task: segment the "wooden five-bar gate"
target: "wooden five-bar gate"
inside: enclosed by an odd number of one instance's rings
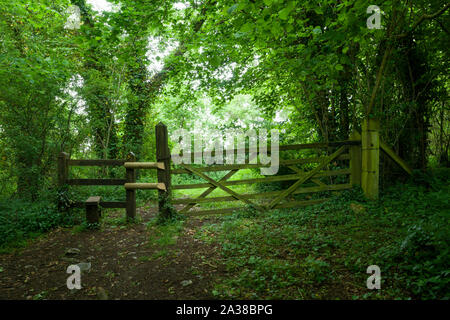
[[[159,191],[158,204],[160,214],[167,214],[173,204],[181,206],[179,213],[190,215],[221,214],[235,211],[243,207],[232,207],[204,210],[198,210],[198,204],[238,201],[259,211],[281,208],[290,208],[315,204],[329,200],[325,197],[307,200],[294,200],[295,195],[351,189],[355,185],[361,185],[368,198],[376,199],[378,195],[379,161],[379,150],[383,151],[407,172],[411,174],[409,166],[392,151],[387,145],[380,141],[378,131],[379,126],[377,120],[364,121],[362,135],[355,131],[351,135],[348,140],[339,142],[285,145],[279,146],[279,152],[311,149],[318,150],[317,156],[297,159],[285,159],[281,156],[279,164],[291,170],[290,174],[276,175],[250,179],[230,180],[239,170],[266,167],[268,166],[256,163],[198,166],[183,164],[175,166],[172,162],[169,148],[167,127],[161,123],[156,126],[156,162],[137,162],[133,154],[122,160],[72,160],[69,155],[62,153],[59,158],[59,185],[117,185],[125,187],[126,201],[120,202],[103,202],[100,197],[90,197],[87,201],[73,203],[77,207],[86,207],[88,222],[98,222],[98,211],[94,208],[126,208],[127,218],[134,219],[136,214],[136,189],[151,189]],[[122,166],[126,168],[125,179],[68,179],[69,166]],[[284,182],[293,181],[285,190],[254,193],[238,193],[229,187],[248,184]],[[152,169],[157,170],[158,181],[154,183],[136,183],[136,173],[137,169]],[[202,183],[172,185],[172,175],[192,174],[204,180]],[[198,197],[173,198],[171,193],[175,190],[198,189],[206,189]],[[219,172],[227,172],[222,178],[216,180],[207,175],[208,172]],[[297,166],[306,164],[318,164],[312,169],[306,172]],[[207,197],[217,189],[222,190],[227,195]],[[338,179],[328,179],[331,177],[341,177],[341,183],[335,183]],[[339,168],[335,167],[332,163],[339,163]],[[233,149],[232,153],[237,153],[239,149]],[[229,155],[230,149],[223,153]],[[192,160],[196,154],[190,154]]]

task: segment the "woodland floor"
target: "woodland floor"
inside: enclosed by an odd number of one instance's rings
[[[396,264],[385,267],[383,289],[376,292],[366,289],[367,266],[374,264],[373,252],[385,248],[397,248],[391,245],[405,238],[405,233],[396,229],[406,219],[389,205],[380,207],[386,214],[375,214],[376,204],[343,200],[328,202],[308,209],[267,212],[260,214],[244,211],[229,217],[189,217],[161,225],[156,224],[157,209],[151,204],[138,209],[136,223],[126,224],[124,210],[108,210],[103,213],[100,229],[90,230],[83,224],[68,228],[59,228],[29,242],[26,246],[0,255],[0,300],[11,299],[39,300],[44,299],[82,300],[115,299],[151,300],[184,299],[189,300],[222,299],[371,299],[415,298],[404,286],[408,274],[400,271]],[[88,270],[81,272],[81,290],[69,290],[66,286],[68,265],[79,264],[90,265]],[[406,261],[408,266],[415,267],[414,263]],[[385,262],[383,256],[376,261]]]
[[[213,280],[225,271],[213,263],[218,257],[217,247],[194,238],[195,230],[209,220],[189,219],[184,222],[174,239],[151,241],[153,229],[146,224],[157,214],[155,208],[147,207],[139,209],[140,222],[130,225],[116,225],[115,221],[120,221],[124,214],[122,210],[109,213],[100,230],[57,229],[38,239],[31,242],[27,247],[13,253],[0,255],[0,264],[3,270],[0,274],[0,299],[174,299],[211,299]],[[81,274],[81,290],[69,290],[66,286],[66,281],[69,276],[66,272],[67,266],[82,262],[91,262],[91,270]],[[68,258],[66,251],[71,248],[78,248],[80,253]]]

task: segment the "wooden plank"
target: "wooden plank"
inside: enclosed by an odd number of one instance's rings
[[[190,216],[200,216],[205,215],[224,214],[228,214],[232,213],[236,211],[245,209],[245,207],[237,207],[235,208],[225,208],[219,209],[203,210],[187,212],[186,214]]]
[[[385,143],[380,139],[379,144],[380,142],[380,147],[383,152],[398,165],[406,172],[410,175],[412,175],[412,170],[410,166],[401,158],[397,155],[393,149],[392,149]]]
[[[67,182],[68,185],[78,185],[82,186],[97,185],[110,185],[108,186],[117,185],[122,185],[127,181],[124,179],[68,179]]]
[[[295,166],[288,166],[288,168],[289,168],[293,171],[300,174],[305,174],[305,172],[297,167]],[[316,185],[321,186],[325,186],[327,185],[318,179],[316,178],[310,180],[316,184]]]
[[[270,167],[270,164],[266,165],[258,164],[233,164],[231,165],[219,165],[202,167],[196,168],[198,171],[203,172],[211,172],[226,171],[240,169],[255,169],[265,167]],[[172,169],[172,174],[190,174],[192,173],[185,169]]]
[[[329,185],[309,187],[300,188],[294,191],[291,195],[298,194],[302,194],[322,192],[329,191],[339,191],[353,188],[351,184],[337,184],[335,185]],[[230,196],[218,196],[220,197],[200,198],[187,198],[185,199],[181,198],[171,200],[175,204],[201,203],[221,202],[222,201],[226,202],[229,201],[237,201],[234,197]],[[243,194],[240,196],[249,199],[254,199],[263,198],[267,199],[280,194],[283,191],[271,191],[267,192],[252,194]]]
[[[87,160],[79,159],[81,160],[77,160],[73,159],[75,160],[69,160],[68,163],[69,166],[122,166],[125,162],[125,160],[104,159]]]
[[[245,210],[245,207],[234,207],[232,208],[226,208],[206,210],[203,210],[187,212],[187,215],[192,216],[214,215],[219,214],[230,214],[237,211]],[[285,208],[301,207],[306,206],[322,203],[331,199],[327,198],[325,199],[310,200],[304,201],[300,201],[284,203],[276,205],[274,209]]]
[[[325,156],[321,156],[323,157],[314,157],[299,159],[280,159],[280,165],[284,165],[286,166],[300,164],[314,163],[318,163],[322,161]],[[348,154],[343,154],[336,159],[339,160],[346,160],[350,159],[350,155]]]
[[[212,186],[206,190],[198,197],[196,198],[199,199],[204,198],[212,192],[217,188],[216,186]],[[234,170],[232,170],[219,180],[221,183],[227,180],[232,176],[239,170],[236,169]],[[186,206],[180,211],[180,213],[184,213],[188,211],[190,209],[195,206],[195,202],[188,202]]]
[[[237,169],[255,169],[259,168],[270,167],[270,164],[265,165],[261,164],[232,164],[228,165],[218,165],[195,168],[201,172],[208,172],[225,171]],[[309,157],[311,158],[297,159],[280,159],[280,165],[285,165],[287,166],[297,164],[317,163],[321,161],[324,157]],[[189,170],[181,169],[172,169],[172,174],[190,174]],[[346,160],[350,159],[350,154],[344,154],[337,158],[337,160]]]
[[[318,149],[334,147],[338,147],[354,145],[358,145],[362,144],[358,141],[354,141],[347,140],[343,141],[324,143],[317,143],[299,144],[283,145],[279,146],[279,151],[297,150],[310,149]],[[227,152],[234,152],[235,154],[238,152],[244,152],[245,154],[249,154],[250,148],[236,148],[227,150],[223,150],[223,156],[225,157]],[[191,156],[191,160],[193,161],[195,156],[202,156],[205,151],[200,152],[189,152],[186,154]],[[271,149],[271,145],[267,145],[267,152],[270,153]],[[210,155],[215,156],[215,150],[212,150]],[[176,155],[178,154],[173,154]]]
[[[274,208],[282,199],[286,197],[294,191],[303,183],[314,176],[324,167],[344,152],[347,147],[348,146],[342,146],[335,152],[331,155],[327,157],[314,169],[307,174],[306,175],[302,175],[300,179],[295,182],[294,184],[284,191],[279,195],[269,204],[268,208]]]
[[[125,162],[124,165],[125,168],[142,169],[157,169],[164,170],[165,168],[164,163],[162,162]]]
[[[138,190],[136,189],[148,190],[152,189],[156,190],[160,190],[165,191],[166,189],[164,183],[125,183],[124,185],[125,189],[130,190]]]
[[[92,204],[99,205],[100,201],[101,201],[101,197],[99,196],[93,196],[89,197],[86,201],[85,200],[86,204],[90,205]]]
[[[327,143],[317,143],[301,144],[297,144],[281,146],[279,148],[280,151],[294,150],[313,149],[317,149],[334,147],[338,147],[354,145],[358,145],[361,143],[357,141],[344,140],[346,141],[331,142]]]
[[[106,208],[126,208],[127,206],[127,202],[124,201],[120,202],[116,201],[112,202],[113,201],[106,201],[108,202],[101,201],[100,204],[101,207]]]
[[[236,180],[227,181],[222,183],[223,185],[228,186],[245,184],[264,183],[268,183],[285,181],[296,180],[302,177],[302,176],[306,174],[295,174],[274,176],[259,178]],[[350,169],[341,169],[337,170],[331,170],[315,173],[314,177],[334,176],[345,175],[350,174]],[[174,190],[189,189],[208,188],[212,186],[210,183],[200,183],[198,184],[190,184],[174,185],[173,188]]]
[[[274,209],[283,208],[290,208],[306,206],[322,203],[330,200],[330,198],[325,198],[321,199],[318,199],[302,201],[291,201],[284,203],[278,204],[274,206]]]
[[[192,168],[187,165],[183,165],[184,168],[188,170],[206,180],[213,185],[221,189],[230,194],[236,198],[252,206],[261,211],[264,211],[264,208],[256,204],[255,204],[247,199],[243,198],[238,194],[232,190],[224,186],[222,182],[218,182],[202,173],[193,168]]]
[[[128,204],[124,201],[120,202],[113,201],[115,202],[109,201],[100,201],[99,205],[104,208],[126,208],[126,204]],[[82,201],[76,201],[78,202],[73,202],[70,206],[73,208],[83,208],[86,206],[86,202]]]

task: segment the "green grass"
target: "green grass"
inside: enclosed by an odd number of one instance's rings
[[[166,257],[173,254],[173,247],[177,242],[179,236],[184,229],[184,220],[179,219],[166,221],[164,223],[160,223],[158,219],[156,218],[147,223],[147,227],[151,236],[148,241],[148,246],[157,250],[149,257],[145,257],[145,261],[151,260],[155,260]]]
[[[378,202],[366,201],[358,189],[345,192],[326,203],[299,209],[275,210],[262,214],[245,210],[221,219],[219,223],[205,225],[195,236],[205,241],[220,243],[222,250],[222,255],[229,274],[217,283],[214,293],[217,297],[228,299],[385,299],[449,299],[448,291],[450,267],[448,242],[450,238],[449,217],[449,184],[445,175],[442,181],[415,176],[414,184],[400,184],[387,189]],[[378,265],[381,270],[381,290],[369,290],[366,286],[368,265]]]

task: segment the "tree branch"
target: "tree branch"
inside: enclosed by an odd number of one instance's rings
[[[443,7],[443,8],[436,12],[432,14],[423,14],[413,25],[410,30],[401,34],[393,36],[396,40],[397,39],[403,38],[407,36],[412,32],[424,21],[433,19],[441,15],[449,8],[450,8],[450,2]]]

